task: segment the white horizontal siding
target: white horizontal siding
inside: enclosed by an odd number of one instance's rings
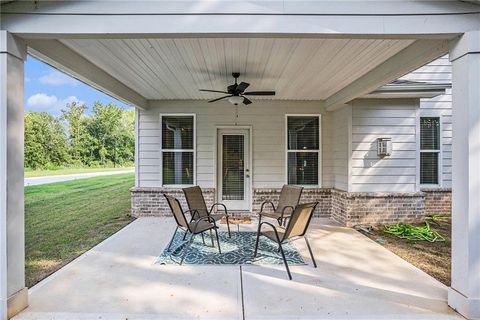
[[[238,106],[238,118],[234,107],[226,102],[213,104],[200,101],[159,101],[151,109],[139,112],[139,173],[139,186],[160,186],[160,113],[196,113],[197,129],[197,166],[196,170],[197,184],[205,188],[211,188],[215,186],[215,127],[227,125],[252,126],[253,163],[252,174],[254,188],[277,188],[282,186],[286,181],[285,126],[285,114],[325,114],[319,102],[269,101],[257,101],[248,107]],[[332,174],[330,167],[323,167],[324,181],[330,182]],[[323,140],[330,135],[323,130],[322,135]],[[322,119],[322,128],[326,120]]]
[[[452,98],[451,89],[447,89],[445,94],[431,99],[420,99],[420,116],[436,116],[441,117],[442,163],[441,172],[440,187],[447,188],[451,188],[452,183],[451,172],[452,128]],[[446,55],[419,69],[401,78],[413,81],[423,81],[433,83],[452,83],[452,67],[447,55]]]
[[[349,146],[349,137],[350,131],[349,129],[351,113],[351,107],[345,107],[334,112],[333,117],[333,128],[332,132],[333,136],[333,148],[332,146],[333,154],[333,169],[334,185],[336,189],[348,191],[348,168]]]
[[[417,102],[413,99],[397,99],[385,100],[357,100],[353,102],[352,116],[351,184],[350,192],[414,192],[416,188],[416,161],[417,157],[416,144],[416,114]],[[377,154],[377,140],[380,136],[392,138],[392,155],[381,159]]]

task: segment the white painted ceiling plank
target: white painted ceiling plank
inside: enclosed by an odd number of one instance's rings
[[[168,99],[214,99],[222,94],[199,92],[200,88],[225,91],[227,86],[233,83],[232,72],[241,72],[239,82],[244,81],[251,84],[247,91],[270,90],[278,91],[276,96],[253,96],[252,99],[307,100],[323,100],[352,82],[400,51],[412,42],[411,40],[337,39],[262,38],[183,38],[179,39],[127,39],[87,40],[83,39],[63,40],[65,44],[88,59],[95,62],[98,66],[149,99],[155,100]]]

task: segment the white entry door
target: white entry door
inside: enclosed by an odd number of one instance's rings
[[[250,129],[218,129],[217,172],[218,202],[224,203],[229,210],[250,210],[250,205],[251,194],[250,185],[250,156],[249,151],[250,141]]]

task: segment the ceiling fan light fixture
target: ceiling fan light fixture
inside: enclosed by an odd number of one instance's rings
[[[228,98],[228,100],[231,104],[236,105],[238,105],[242,103],[244,99],[243,97],[239,96],[232,96]]]

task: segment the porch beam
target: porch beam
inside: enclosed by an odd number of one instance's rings
[[[337,92],[325,100],[326,111],[331,111],[340,108],[346,103],[371,92],[386,84],[391,82],[416,69],[447,53],[449,48],[449,42],[445,40],[417,40],[412,44],[387,60],[375,68]]]
[[[26,307],[28,302],[27,290],[25,286],[24,221],[24,160],[24,110],[23,106],[24,92],[24,61],[26,57],[26,48],[23,42],[5,31],[0,31],[0,320],[4,320],[14,315]]]
[[[43,1],[29,2],[19,1],[2,5],[1,28],[25,38],[49,38],[53,39],[85,37],[92,38],[105,38],[185,37],[227,36],[276,37],[308,36],[315,37],[343,37],[424,38],[452,38],[469,30],[477,30],[480,26],[480,10],[477,5],[452,1],[282,1],[268,0],[246,1],[229,1],[226,7],[222,1],[212,1],[201,1],[66,1]]]
[[[142,109],[148,108],[148,101],[141,95],[89,61],[57,40],[27,40],[28,53],[50,65],[65,72],[79,80],[109,95],[130,105],[136,106]]]
[[[453,74],[453,101],[452,120],[453,124],[452,159],[452,254],[451,287],[448,293],[448,302],[450,306],[469,319],[480,319],[480,138],[480,31],[468,32],[457,41],[453,42],[450,52]]]

